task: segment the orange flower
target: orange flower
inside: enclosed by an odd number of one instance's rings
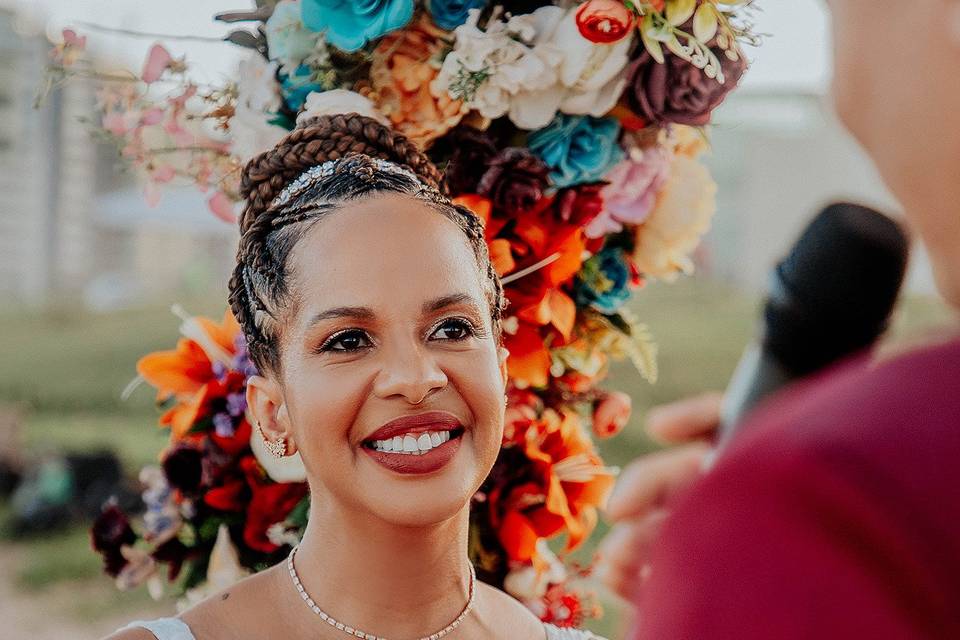
[[[471,210],[485,223],[485,236],[491,261],[495,270],[501,277],[513,271],[516,267],[516,263],[513,257],[510,241],[504,238],[495,238],[496,230],[502,227],[503,221],[491,221],[492,203],[488,198],[473,193],[455,197],[452,201]]]
[[[186,436],[203,411],[212,396],[222,394],[225,385],[219,382],[214,367],[214,361],[234,354],[236,350],[235,340],[241,331],[231,312],[227,310],[221,323],[202,317],[189,318],[183,325],[183,330],[198,339],[180,338],[175,350],[154,352],[141,358],[136,365],[138,373],[149,383],[157,388],[157,402],[162,403],[174,397],[176,403],[160,417],[160,424],[171,428],[174,439],[180,439]]]
[[[539,420],[531,420],[527,428],[515,430],[512,445],[521,447],[530,462],[532,477],[527,481],[505,489],[506,493],[491,495],[492,520],[503,545],[511,560],[528,561],[534,559],[536,539],[554,536],[565,531],[568,535],[566,549],[571,552],[587,537],[596,525],[598,507],[603,505],[614,483],[614,478],[594,450],[592,442],[582,427],[576,412],[558,413],[548,408]]]
[[[515,381],[521,381],[527,385],[538,387],[544,387],[548,384],[551,361],[550,355],[539,328],[525,322],[520,322],[516,332],[512,334],[504,333],[504,345],[509,351],[507,362],[509,377]]]
[[[446,34],[424,16],[417,22],[385,36],[374,51],[370,75],[375,94],[373,98],[380,112],[389,118],[394,127],[420,146],[424,146],[456,125],[468,110],[461,100],[452,100],[444,91],[440,96],[434,96],[429,87],[439,70],[431,65],[431,60],[439,55],[443,47],[440,38]]]

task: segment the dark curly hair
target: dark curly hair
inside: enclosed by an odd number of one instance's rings
[[[457,224],[466,235],[482,274],[495,340],[501,345],[502,335],[501,315],[507,304],[500,281],[489,258],[482,220],[466,207],[452,203],[445,195],[441,174],[424,153],[402,135],[371,118],[355,113],[311,118],[300,125],[272,149],[253,158],[244,168],[240,190],[246,202],[240,221],[241,234],[235,268],[229,283],[229,303],[245,335],[251,359],[260,371],[280,372],[280,333],[284,312],[294,300],[289,284],[291,274],[287,261],[292,250],[308,229],[327,212],[341,208],[345,203],[383,192],[403,193],[424,202]],[[286,186],[307,170],[331,160],[340,160],[333,173],[313,180],[283,203],[272,204]],[[405,168],[412,173],[381,170],[376,161],[377,157]]]

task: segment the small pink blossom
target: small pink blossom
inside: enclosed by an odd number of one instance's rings
[[[586,237],[595,238],[621,230],[623,224],[637,225],[643,223],[649,215],[656,202],[657,195],[664,187],[668,178],[671,159],[671,152],[659,145],[642,151],[638,149],[633,152],[630,157],[615,165],[604,178],[610,183],[601,190],[605,205],[604,210],[584,230]]]
[[[158,184],[170,182],[176,175],[174,167],[170,165],[160,165],[153,168],[150,173],[150,180]]]
[[[50,53],[52,59],[65,67],[70,67],[77,61],[84,51],[86,46],[86,37],[78,35],[73,29],[65,28],[62,32],[63,42],[55,47]]]
[[[237,220],[234,210],[234,203],[224,192],[218,191],[212,197],[208,199],[207,203],[209,208],[214,214],[218,218],[230,224],[235,224]]]
[[[596,405],[593,412],[593,432],[600,438],[606,438],[617,434],[628,422],[631,414],[632,402],[630,395],[617,391],[613,391],[606,394]]]
[[[140,123],[146,126],[159,124],[162,120],[164,115],[164,110],[159,107],[153,107],[143,112],[141,116]]]
[[[112,111],[104,115],[101,126],[113,135],[120,137],[124,136],[129,130],[127,120],[122,112],[116,111]]]
[[[141,76],[142,80],[149,84],[158,80],[166,70],[170,67],[173,62],[173,58],[166,48],[159,44],[154,44],[149,51]]]

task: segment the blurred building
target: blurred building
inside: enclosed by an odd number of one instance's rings
[[[132,172],[124,172],[116,147],[93,140],[90,122],[95,118],[95,84],[76,79],[49,93],[39,109],[33,106],[42,82],[49,46],[41,28],[29,25],[12,10],[0,9],[0,294],[6,307],[80,303],[95,309],[109,309],[184,294],[221,290],[225,301],[225,285],[233,260],[237,233],[234,227],[212,217],[202,195],[191,188],[167,190],[157,208],[148,208]]]
[[[51,296],[68,295],[82,286],[90,274],[92,233],[89,223],[95,176],[94,147],[79,119],[92,115],[94,100],[92,86],[81,83],[75,83],[53,93],[41,109],[34,109],[33,104],[42,79],[49,46],[41,34],[24,33],[19,27],[16,15],[10,10],[0,9],[0,292],[5,300],[15,303],[37,304],[47,301]]]
[[[700,254],[706,271],[751,292],[765,289],[769,268],[785,253],[807,222],[825,205],[836,200],[853,200],[895,216],[900,215],[900,206],[884,186],[871,161],[838,122],[826,96],[816,93],[742,90],[731,95],[715,115],[712,133],[713,150],[707,161],[719,186],[717,215]],[[934,285],[926,257],[917,246],[908,286],[914,293],[933,293]]]

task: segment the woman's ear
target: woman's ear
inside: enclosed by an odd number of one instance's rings
[[[498,354],[499,366],[504,388],[506,389],[508,381],[508,376],[507,359],[509,355],[510,351],[501,345],[498,349]]]
[[[288,410],[279,384],[275,379],[257,375],[248,378],[246,393],[248,409],[253,420],[255,429],[259,425],[264,437],[273,443],[283,437],[286,444],[286,455],[293,455],[297,450],[291,427]]]

